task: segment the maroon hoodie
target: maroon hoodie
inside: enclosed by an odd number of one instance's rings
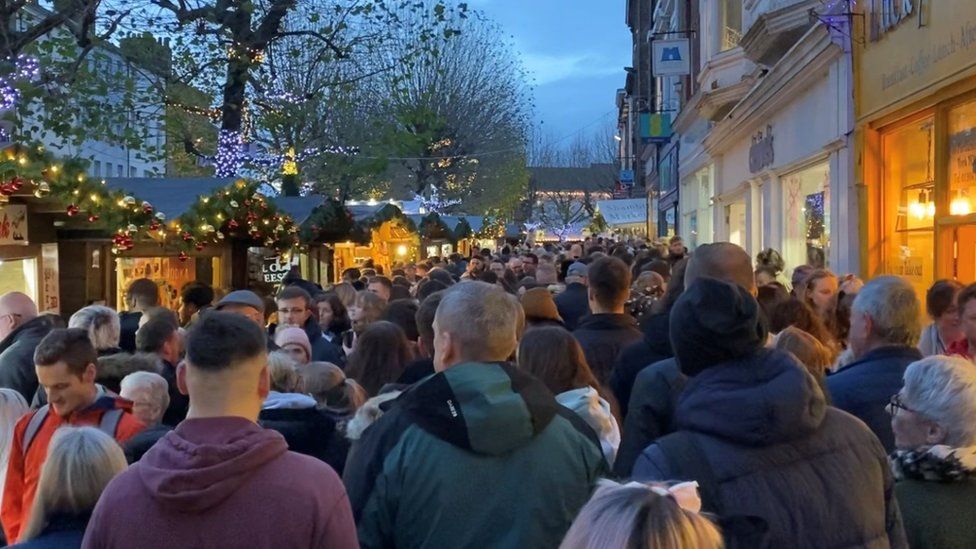
[[[160,440],[143,458],[112,481],[101,496],[88,526],[83,545],[87,548],[137,548],[141,547],[358,548],[358,541],[348,498],[339,477],[328,465],[313,458],[288,451],[284,438],[275,431],[267,430],[244,418],[225,417],[186,420]]]

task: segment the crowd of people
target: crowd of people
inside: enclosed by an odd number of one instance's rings
[[[734,243],[705,244],[691,251],[675,236],[667,241],[590,239],[569,245],[516,245],[395,266],[388,273],[370,264],[341,273],[342,281],[325,289],[291,272],[270,297],[245,289],[220,291],[195,281],[182,289],[179,310],[161,309],[158,286],[146,278],[130,283],[122,312],[94,303],[64,318],[40,313],[30,297],[16,291],[0,296],[0,520],[7,543],[31,547],[562,547],[566,548],[873,547],[976,547],[976,532],[967,526],[976,481],[976,286],[938,280],[923,297],[901,278],[838,276],[819,265],[787,269],[776,250],[765,250],[754,259]],[[922,329],[922,300],[932,322]]]

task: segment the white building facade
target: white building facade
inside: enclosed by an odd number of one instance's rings
[[[676,118],[675,129],[680,139],[679,182],[680,233],[692,244],[727,240],[743,246],[753,257],[764,248],[774,248],[783,254],[788,274],[800,264],[823,266],[842,273],[859,271],[857,195],[853,182],[852,132],[854,127],[853,96],[849,20],[842,16],[815,12],[824,5],[816,0],[718,0],[699,3],[699,40],[702,54],[697,76],[698,90]]]

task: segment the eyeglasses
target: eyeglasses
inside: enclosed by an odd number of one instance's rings
[[[894,394],[890,399],[888,409],[889,413],[893,416],[897,415],[898,410],[904,410],[910,412],[915,413],[915,411],[908,407],[901,401],[900,394]]]

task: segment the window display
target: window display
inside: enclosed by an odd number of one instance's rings
[[[830,181],[829,164],[825,162],[801,171],[784,176],[781,180],[783,185],[784,217],[784,236],[782,254],[788,270],[806,264],[818,268],[826,268],[830,239],[829,231],[830,223]]]

